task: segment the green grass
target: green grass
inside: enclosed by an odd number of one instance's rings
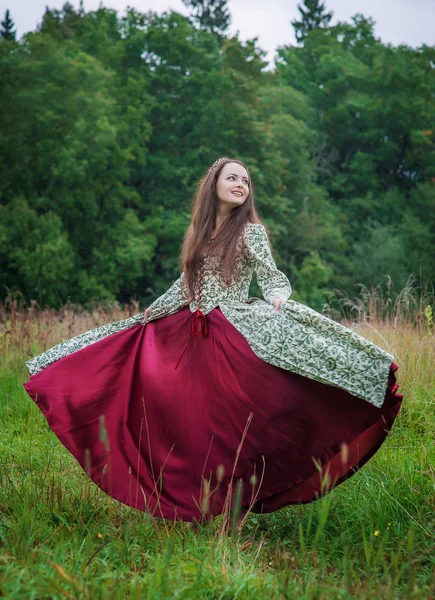
[[[435,334],[380,324],[365,335],[393,347],[400,367],[398,381],[405,400],[391,433],[381,449],[360,471],[321,500],[309,505],[289,507],[268,515],[249,514],[241,530],[228,535],[222,533],[222,516],[196,530],[185,523],[159,520],[114,501],[89,480],[49,428],[40,410],[28,397],[21,384],[29,378],[23,361],[37,350],[33,340],[26,345],[8,343],[0,373],[0,597],[11,599],[79,598],[96,600],[132,598],[143,599],[184,598],[241,599],[261,598],[274,599],[433,598],[435,594],[435,354]]]

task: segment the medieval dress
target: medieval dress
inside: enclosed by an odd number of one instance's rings
[[[350,329],[300,303],[290,299],[292,289],[287,276],[276,267],[264,225],[247,222],[240,239],[231,285],[224,283],[220,256],[205,253],[193,300],[189,303],[183,284],[183,273],[162,296],[153,302],[145,325],[143,313],[87,331],[51,348],[26,362],[31,375],[24,387],[46,417],[49,426],[89,476],[106,493],[125,504],[160,518],[200,522],[234,508],[236,495],[240,506],[258,513],[272,512],[291,504],[306,503],[318,499],[350,477],[376,453],[385,440],[400,409],[403,396],[397,390],[393,356]],[[254,273],[265,300],[248,295]],[[278,312],[272,303],[275,298],[284,299]]]

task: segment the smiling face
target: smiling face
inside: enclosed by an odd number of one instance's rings
[[[219,202],[219,212],[222,214],[228,214],[234,208],[243,204],[247,199],[249,192],[249,177],[245,168],[240,164],[231,162],[224,165],[219,175],[216,185],[216,191]]]

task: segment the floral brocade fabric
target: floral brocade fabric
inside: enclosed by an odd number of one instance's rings
[[[304,305],[289,299],[292,291],[290,283],[285,274],[278,269],[272,256],[265,228],[260,224],[248,223],[240,240],[239,251],[234,267],[233,280],[229,287],[224,283],[220,266],[220,257],[211,255],[204,257],[202,295],[197,291],[189,307],[193,314],[199,307],[205,315],[218,306],[225,317],[246,339],[254,353],[266,362],[320,382],[342,388],[378,407],[384,403],[391,363],[394,357],[368,340],[342,325]],[[59,344],[26,362],[31,374],[36,373],[65,356],[117,332],[141,323],[143,318],[142,313],[130,318],[99,327],[79,335]],[[187,305],[186,293],[182,286],[183,273],[166,292],[152,303],[147,322],[173,314]],[[249,289],[254,271],[264,300],[249,297]],[[280,311],[276,313],[272,304],[275,298],[283,298]]]

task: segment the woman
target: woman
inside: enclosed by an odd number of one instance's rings
[[[253,185],[245,163],[221,157],[212,166],[202,180],[197,193],[191,224],[186,234],[181,255],[182,274],[178,280],[142,314],[92,330],[60,344],[27,362],[32,378],[23,386],[45,414],[51,428],[90,476],[108,494],[126,504],[163,518],[198,522],[239,507],[244,511],[271,512],[289,504],[312,502],[352,475],[378,450],[390,430],[402,402],[395,379],[396,366],[391,355],[345,327],[292,300],[289,279],[274,265],[267,232],[255,209]],[[264,299],[248,298],[249,286],[254,271]]]

